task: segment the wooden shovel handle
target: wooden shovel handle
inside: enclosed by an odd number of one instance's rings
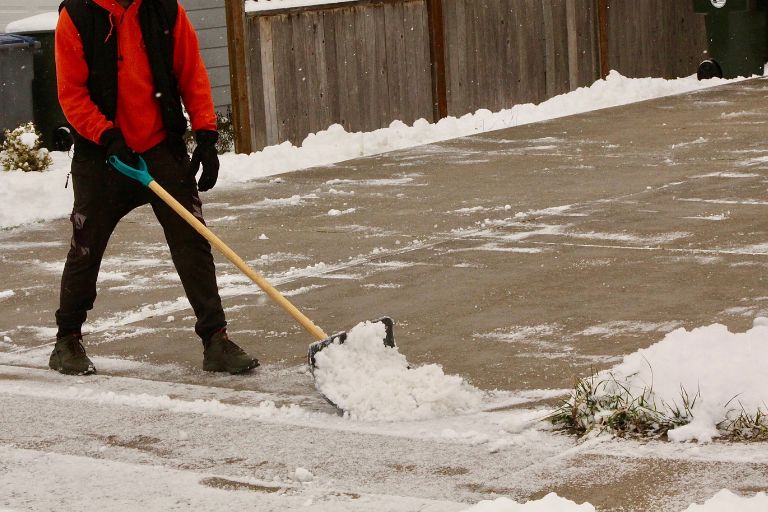
[[[308,332],[317,340],[322,340],[329,338],[327,334],[300,311],[291,303],[276,289],[257,272],[253,269],[199,220],[185,208],[160,185],[156,181],[152,181],[147,185],[152,191],[185,220],[241,271],[257,285],[275,302],[289,314]]]

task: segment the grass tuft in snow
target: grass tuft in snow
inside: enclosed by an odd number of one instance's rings
[[[731,437],[742,440],[759,441],[768,441],[768,415],[764,410],[760,409],[749,413],[741,404],[739,409],[733,409],[729,411],[728,417],[717,425],[719,431],[727,432]]]
[[[693,395],[681,386],[678,402],[668,403],[656,397],[652,386],[643,388],[641,392],[631,392],[626,383],[621,382],[610,372],[603,372],[579,379],[570,395],[546,419],[558,429],[581,436],[606,432],[621,437],[638,437],[656,439],[665,437],[669,431],[689,424],[695,419],[694,408],[702,398],[699,390]],[[728,409],[725,419],[716,425],[719,436],[735,440],[768,440],[768,414],[760,408],[755,412],[748,412],[743,406],[738,409],[734,408]]]
[[[699,395],[690,398],[687,393],[683,393],[682,405],[657,404],[651,388],[645,388],[641,394],[636,395],[610,374],[596,374],[578,381],[570,395],[547,419],[558,428],[580,435],[586,435],[596,431],[600,433],[605,431],[618,436],[636,436],[656,438],[663,436],[668,431],[688,423],[691,416],[691,410]]]

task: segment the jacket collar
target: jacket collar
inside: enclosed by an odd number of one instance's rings
[[[116,0],[86,0],[86,3],[93,4],[105,10],[114,15],[121,15],[126,9],[121,6]],[[141,4],[143,0],[133,0],[133,4],[138,8]]]

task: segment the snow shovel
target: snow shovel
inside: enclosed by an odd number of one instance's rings
[[[145,160],[139,156],[139,165],[136,169],[126,164],[115,156],[111,156],[108,161],[115,169],[126,176],[139,182],[151,190],[218,250],[242,272],[264,291],[268,296],[291,316],[311,335],[317,340],[309,346],[307,361],[312,371],[315,367],[315,355],[325,348],[333,344],[343,344],[347,337],[347,332],[342,332],[329,336],[291,303],[260,274],[252,268],[199,220],[183,206],[160,185],[154,179],[150,174]],[[385,317],[375,321],[384,324],[387,333],[383,341],[386,346],[395,347],[392,319]]]

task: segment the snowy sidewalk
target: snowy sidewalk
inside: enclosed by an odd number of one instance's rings
[[[0,232],[0,402],[0,509],[48,509],[47,485],[70,487],[54,468],[73,464],[89,475],[117,473],[147,494],[141,506],[148,511],[171,508],[159,498],[178,486],[178,507],[193,502],[201,510],[214,509],[216,492],[265,510],[462,510],[462,504],[495,497],[538,498],[551,491],[602,510],[680,510],[725,488],[746,493],[768,488],[768,448],[765,444],[696,446],[602,440],[583,444],[529,425],[576,377],[615,365],[622,357],[661,339],[667,331],[721,322],[741,332],[768,309],[763,275],[768,264],[768,206],[767,81],[755,80],[694,93],[474,136],[217,190],[204,196],[206,217],[213,230],[268,277],[326,331],[348,329],[361,320],[387,315],[395,317],[398,345],[412,364],[438,363],[484,390],[501,389],[487,404],[502,410],[420,423],[370,424],[344,420],[318,395],[303,364],[309,338],[221,258],[218,271],[233,338],[260,358],[266,366],[247,378],[211,376],[200,371],[201,350],[192,333],[193,321],[151,210],[137,210],[120,224],[107,253],[86,345],[102,374],[92,379],[67,379],[44,370],[51,343],[59,277],[68,243],[69,222],[63,220]],[[252,484],[228,490],[197,487],[215,477]],[[90,496],[94,510],[99,498],[113,506],[138,494],[107,496],[97,486]],[[310,484],[290,479],[299,466],[316,475]],[[283,491],[279,495],[260,488],[272,483]],[[27,485],[32,475],[40,475],[41,486]],[[145,465],[157,478],[142,476]]]

